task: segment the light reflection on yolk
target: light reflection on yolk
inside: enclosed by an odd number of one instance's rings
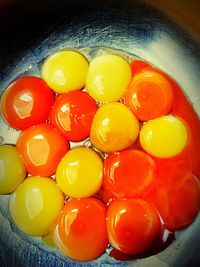
[[[58,114],[57,119],[61,127],[66,131],[70,131],[71,129],[71,125],[70,110],[70,106],[67,104],[66,104],[62,106],[58,112]]]
[[[95,58],[90,62],[86,83],[86,88],[89,94],[95,99],[101,102],[111,102],[118,101],[123,95],[131,79],[131,69],[129,64],[122,57],[115,55],[102,55],[104,56],[99,56]]]
[[[99,56],[94,58],[90,63],[86,81],[86,88],[89,93],[92,97],[98,101],[103,102],[111,102],[118,101],[123,95],[128,85],[131,80],[131,70],[130,66],[126,60],[119,56],[115,55],[105,55]]]
[[[103,164],[101,158],[92,149],[84,147],[77,147],[67,152],[58,166],[56,173],[56,179],[58,186],[67,196],[74,197],[86,197],[94,194],[98,191],[102,184],[102,180]]]
[[[106,226],[106,209],[102,202],[97,199],[91,197],[91,198],[72,199],[67,202],[61,212],[56,225],[53,233],[54,241],[58,248],[67,256],[80,261],[86,261],[94,259],[100,256],[105,250],[108,244]]]
[[[26,175],[26,171],[24,163],[21,158],[15,147],[10,145],[1,145],[0,148],[0,194],[7,194],[11,193],[16,190],[16,189],[23,181]]]
[[[162,158],[167,158],[175,156],[179,154],[184,149],[188,142],[188,134],[187,127],[182,120],[176,117],[170,116],[172,115],[168,115],[152,120],[151,120],[144,124],[140,132],[140,142],[143,148],[149,153],[155,156]]]
[[[25,200],[26,209],[31,220],[32,219],[38,216],[43,209],[44,206],[42,193],[37,188],[33,188],[32,190],[27,192]]]
[[[32,115],[31,114],[33,106],[33,98],[31,94],[32,93],[26,92],[22,93],[21,92],[20,96],[19,96],[14,99],[14,103],[13,106],[15,111],[20,118],[23,119],[28,117]]]
[[[100,150],[107,153],[119,151],[124,149],[134,143],[138,135],[139,131],[139,124],[137,119],[133,113],[122,103],[114,102],[116,103],[112,103],[106,104],[100,107],[96,113],[93,120],[90,133],[90,138],[93,145]]]
[[[32,176],[24,180],[24,181],[11,196],[10,203],[10,209],[11,215],[14,221],[19,228],[24,232],[30,235],[37,236],[41,236],[46,235],[53,229],[51,229],[56,221],[56,220],[59,215],[64,204],[64,198],[62,193],[57,187],[55,182],[52,178],[44,177],[40,177]]]
[[[41,166],[46,164],[48,160],[50,151],[50,148],[47,140],[42,135],[38,135],[28,141],[27,146],[27,153],[30,160],[35,166]]]
[[[88,70],[88,63],[85,57],[80,53],[75,51],[69,50],[65,50],[63,51],[58,51],[48,57],[44,62],[42,66],[42,77],[46,82],[53,90],[59,94],[81,89],[85,86],[86,75]]]

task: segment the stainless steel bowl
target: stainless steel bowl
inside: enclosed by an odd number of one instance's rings
[[[122,50],[147,60],[171,75],[182,87],[186,94],[190,99],[196,111],[200,116],[200,89],[199,85],[200,69],[200,46],[190,35],[160,11],[142,3],[130,0],[118,1],[106,0],[88,1],[40,1],[18,1],[14,3],[0,8],[0,32],[1,36],[0,47],[0,93],[10,82],[23,73],[39,75],[40,71],[40,64],[47,55],[61,48],[106,47]],[[63,256],[57,250],[46,247],[42,245],[40,238],[30,238],[20,232],[12,222],[8,210],[8,204],[9,196],[0,196],[0,258],[1,266],[46,266],[133,266],[164,267],[173,266],[177,267],[200,266],[200,255],[199,251],[200,245],[200,215],[187,229],[176,234],[176,240],[165,250],[153,256],[128,262],[121,262],[108,257],[107,252],[96,260],[84,263],[74,261]]]

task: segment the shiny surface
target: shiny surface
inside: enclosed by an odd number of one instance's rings
[[[36,77],[21,77],[16,80],[8,86],[1,99],[1,112],[5,120],[11,127],[22,130],[34,125],[44,122],[47,118],[54,100],[54,94],[44,81],[40,78]]]
[[[113,154],[111,154],[106,158],[104,166],[104,178],[103,183],[105,190],[111,193],[117,197],[126,197],[141,196],[145,191],[149,189],[149,187],[154,179],[156,175],[156,165],[153,159],[149,155],[142,151],[130,149],[127,149],[120,152]]]
[[[162,164],[159,168],[159,174],[154,183],[151,189],[147,195],[147,199],[152,203],[158,211],[162,218],[164,222],[165,227],[170,230],[174,231],[182,229],[186,227],[193,222],[199,211],[200,207],[200,187],[199,183],[194,175],[189,171],[185,171],[182,165],[171,162],[170,166],[171,170],[171,173],[166,173],[162,168]],[[182,172],[180,168],[183,168]],[[179,169],[176,168],[179,167]]]
[[[62,192],[58,188],[54,180],[50,178],[46,177],[35,177],[33,176],[26,179],[17,189],[12,195],[10,201],[10,209],[11,215],[14,221],[19,228],[24,232],[31,235],[36,236],[47,235],[53,226],[64,204],[64,198]]]
[[[103,174],[103,163],[99,155],[90,148],[82,147],[76,147],[78,148],[71,149],[63,158],[59,164],[56,173],[56,181],[59,187],[67,196],[74,197],[87,197],[92,195],[96,193],[100,188],[102,184]]]
[[[69,91],[78,90],[83,88],[85,84],[86,76],[88,69],[88,63],[86,58],[81,54],[75,51],[71,50],[63,50],[55,52],[48,57],[44,62],[42,66],[42,77],[53,90],[58,93],[64,93]]]
[[[159,118],[149,121],[142,126],[140,133],[140,142],[142,147],[149,153],[155,156],[162,158],[167,158],[175,156],[182,152],[189,140],[188,132],[187,127],[183,121],[173,116],[167,115],[168,116],[163,116]]]
[[[34,126],[33,126],[21,132],[18,140],[16,146],[19,153],[23,159],[25,165],[28,172],[33,175],[46,176],[50,176],[54,174],[59,163],[61,159],[69,149],[69,142],[50,125],[46,123]]]
[[[135,59],[131,61],[130,66],[132,71],[132,75],[134,75],[139,71],[152,65],[150,65],[150,64],[142,60],[138,59]]]
[[[50,120],[53,125],[69,140],[75,142],[83,140],[89,136],[92,120],[96,112],[98,107],[94,99],[89,96],[86,92],[78,91],[74,91],[58,96],[55,101],[50,115]]]
[[[173,91],[170,84],[166,78],[160,74],[155,72],[147,71],[149,70],[144,70],[135,74],[123,98],[124,98],[125,102],[128,106],[140,120],[145,121],[159,117],[168,114],[172,107],[173,101]]]
[[[108,236],[110,242],[113,247],[125,253],[134,254],[142,252],[150,246],[153,242],[158,234],[160,227],[160,223],[158,215],[155,209],[144,200],[134,198],[130,199],[116,200],[111,203],[108,208],[107,221]]]
[[[23,181],[26,175],[26,171],[25,166],[17,151],[15,147],[10,145],[4,145],[0,146],[0,194],[8,194],[13,192]]]
[[[119,151],[128,147],[134,143],[138,135],[139,129],[139,124],[137,119],[134,115],[124,104],[120,103],[110,103],[104,105],[100,107],[94,117],[91,128],[90,137],[92,144],[97,148],[102,151],[107,153],[112,152]]]
[[[103,253],[107,247],[108,242],[107,238],[106,223],[106,209],[104,205],[98,200],[94,198],[85,198],[83,199],[73,199],[67,202],[64,207],[59,217],[54,233],[54,240],[59,249],[66,255],[74,259],[81,261],[85,261],[97,258],[99,256]]]
[[[173,115],[181,118],[185,121],[189,128],[189,130],[190,138],[189,143],[185,149],[189,157],[192,164],[192,170],[195,175],[200,179],[200,152],[199,154],[200,148],[200,120],[199,115],[195,112],[194,108],[191,104],[190,100],[185,96],[183,92],[180,88],[179,85],[172,82],[173,88],[174,91],[176,96],[173,107],[172,112]]]
[[[97,100],[101,102],[113,102],[117,101],[121,98],[125,91],[131,79],[131,69],[128,63],[123,58],[116,55],[103,55],[95,58],[90,62],[87,77],[86,84],[86,88],[89,94]]]
[[[186,147],[185,148],[185,152],[187,155],[188,160],[191,162],[192,166],[192,170],[194,174],[198,177],[200,177],[200,152],[199,154],[200,146],[200,121],[199,116],[195,111],[193,104],[192,106],[190,100],[184,92],[180,85],[180,84],[167,74],[161,70],[157,68],[153,67],[149,65],[149,67],[146,67],[146,70],[155,72],[155,71],[161,74],[167,79],[170,84],[173,91],[174,99],[171,114],[180,118],[187,124],[188,128],[189,136],[190,136],[189,141]]]
[[[94,52],[103,46],[121,50],[138,56],[160,68],[175,78],[189,98],[198,114],[200,114],[199,79],[200,59],[199,48],[191,38],[188,33],[179,28],[161,13],[147,6],[131,1],[108,1],[100,0],[95,1],[85,0],[90,5],[86,5],[84,1],[65,1],[61,4],[54,0],[40,8],[44,1],[35,1],[31,8],[30,12],[17,12],[22,6],[18,9],[14,8],[12,14],[18,17],[11,23],[10,8],[7,13],[3,10],[6,20],[1,17],[1,21],[7,22],[10,26],[10,34],[6,34],[3,25],[0,30],[4,37],[0,43],[1,63],[7,66],[0,74],[1,78],[0,88],[1,92],[16,77],[28,69],[28,73],[39,75],[40,63],[46,56],[61,48],[76,47],[82,49],[82,47],[91,47],[91,57]],[[42,267],[56,265],[69,265],[76,266],[77,262],[61,254],[55,249],[49,249],[41,244],[40,240],[28,237],[17,230],[9,221],[9,216],[6,211],[7,203],[7,197],[0,196],[0,219],[1,229],[0,234],[1,244],[0,249],[2,257],[2,265],[30,267],[40,264]],[[199,265],[200,260],[199,247],[200,233],[199,229],[200,215],[193,223],[183,231],[176,233],[176,238],[171,245],[161,252],[155,255],[141,259],[125,262],[114,260],[106,253],[94,261],[86,262],[78,262],[79,266],[130,266],[166,267],[171,266],[182,267]],[[25,9],[31,1],[23,5]]]

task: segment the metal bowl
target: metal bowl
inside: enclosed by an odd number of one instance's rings
[[[200,65],[200,46],[194,41],[189,33],[185,31],[158,10],[136,1],[114,1],[110,0],[84,1],[73,0],[75,1],[53,1],[49,2],[43,1],[32,1],[28,3],[17,1],[10,6],[0,7],[0,32],[1,36],[0,47],[0,93],[13,80],[22,73],[39,75],[41,62],[46,56],[59,49],[66,48],[79,48],[86,47],[91,48],[106,47],[121,50],[141,58],[150,62],[172,76],[182,87],[194,106],[196,111],[200,116],[200,89],[199,85]],[[118,261],[110,257],[106,253],[96,260],[88,262],[77,262],[65,257],[56,250],[43,245],[40,238],[31,238],[20,232],[12,222],[8,210],[9,196],[0,196],[0,258],[1,266],[30,266],[109,266],[132,266],[165,267],[170,266],[183,267],[200,265],[200,256],[199,252],[200,244],[200,215],[186,230],[176,233],[176,240],[163,251],[153,256],[132,261]]]

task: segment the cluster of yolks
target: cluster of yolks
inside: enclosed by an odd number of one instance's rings
[[[0,194],[6,194],[15,191],[10,200],[10,212],[15,222],[21,230],[28,234],[36,236],[43,236],[49,234],[46,241],[51,243],[51,230],[56,244],[66,255],[78,260],[89,260],[97,257],[105,251],[107,245],[106,214],[105,208],[99,200],[90,197],[98,193],[103,184],[105,189],[111,192],[113,197],[126,198],[140,197],[150,187],[156,176],[156,163],[150,155],[160,158],[169,158],[179,155],[189,143],[189,132],[187,126],[183,120],[169,114],[173,106],[174,97],[171,85],[163,75],[148,68],[138,73],[125,59],[117,55],[108,55],[98,56],[89,63],[83,55],[73,50],[63,50],[50,55],[44,62],[42,66],[42,78],[22,78],[11,85],[3,97],[2,112],[5,118],[11,126],[15,127],[15,123],[9,119],[9,112],[8,103],[13,107],[12,114],[16,115],[17,129],[23,130],[17,142],[17,149],[10,146],[0,146],[0,163],[3,168],[0,174]],[[138,199],[123,199],[112,202],[108,209],[107,220],[108,237],[111,244],[116,248],[126,253],[139,253],[146,249],[154,240],[159,226],[159,220],[156,211],[145,201]],[[34,106],[34,116],[40,116],[41,111],[36,112],[37,96],[35,88],[39,85],[40,89],[48,94],[48,99],[45,103],[45,96],[41,94],[41,99],[46,105],[45,116],[35,120],[31,116],[31,111]],[[90,148],[84,147],[79,147],[69,150],[69,141],[79,142],[88,137],[95,149],[105,153],[110,153],[104,162],[96,151]],[[32,83],[27,94],[24,92],[30,79]],[[64,195],[73,198],[64,205]],[[132,147],[138,140],[140,149],[136,150]],[[26,175],[26,170],[32,175],[39,175],[29,177],[23,182]],[[94,248],[92,240],[96,237],[98,241]],[[27,119],[27,126],[24,131],[23,124]],[[27,97],[19,99],[19,93]],[[55,175],[55,181],[47,176]],[[54,95],[52,90],[57,94],[54,102]],[[34,121],[41,123],[34,126]],[[135,209],[135,216],[130,214]],[[133,237],[140,239],[140,244]],[[85,87],[86,92],[79,91]],[[97,234],[93,225],[98,228]],[[9,168],[12,160],[13,168]],[[20,107],[20,114],[16,107]],[[50,123],[44,122],[48,118]]]

